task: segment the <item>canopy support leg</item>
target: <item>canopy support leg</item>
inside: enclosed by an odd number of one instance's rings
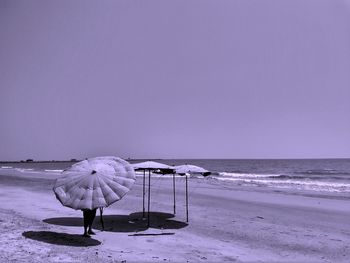
[[[149,173],[148,188],[148,213],[147,218],[148,222],[147,223],[147,227],[151,226],[150,225],[150,207],[151,189],[150,190],[151,186],[151,173],[149,169]]]
[[[188,222],[188,176],[186,175],[185,174],[186,178],[186,222]]]
[[[176,195],[175,186],[176,188],[175,183],[175,173],[173,173],[173,196],[174,206],[173,205],[174,212],[174,216],[176,213]]]
[[[143,212],[142,217],[145,218],[145,170],[143,170]]]

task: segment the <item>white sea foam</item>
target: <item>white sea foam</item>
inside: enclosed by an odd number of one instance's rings
[[[14,167],[8,166],[1,166],[1,169],[12,169]]]
[[[65,170],[57,169],[46,169],[43,171],[48,172],[62,172]]]
[[[280,188],[300,189],[309,190],[321,191],[338,192],[350,192],[350,183],[344,183],[324,181],[319,181],[297,180],[290,179],[284,180],[274,179],[262,176],[258,176],[247,178],[247,176],[223,177],[217,177],[214,178],[221,181],[242,182],[247,184],[256,185],[268,186]]]
[[[219,175],[224,177],[241,178],[263,178],[276,177],[280,175],[272,174],[260,174],[242,173],[236,173],[226,172],[223,172],[219,173]]]
[[[41,172],[36,170],[35,170],[31,168],[15,168],[15,171],[23,173],[36,173]]]

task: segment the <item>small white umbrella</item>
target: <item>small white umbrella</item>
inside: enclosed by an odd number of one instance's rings
[[[164,164],[158,162],[150,161],[147,161],[143,162],[131,164],[135,170],[143,170],[143,216],[144,218],[145,210],[145,171],[147,170],[149,175],[148,176],[148,212],[147,216],[148,222],[148,227],[150,224],[150,202],[151,194],[150,196],[151,190],[150,191],[151,183],[150,185],[151,179],[151,171],[160,170],[169,170],[174,171],[174,167]],[[175,189],[174,191],[174,212],[175,210]],[[174,178],[174,172],[173,174],[173,180]],[[173,182],[174,184],[174,179]]]
[[[176,174],[177,173],[183,175],[185,175],[186,181],[186,220],[188,223],[188,179],[187,175],[190,174],[198,174],[207,175],[211,173],[207,170],[203,168],[198,166],[185,164],[186,165],[180,165],[175,167]]]
[[[171,166],[161,163],[152,161],[147,161],[143,162],[137,163],[132,164],[133,168],[137,170],[152,170],[165,169],[169,169],[173,170],[174,168],[175,167]]]
[[[187,174],[185,173],[194,174],[206,174],[210,173],[209,171],[201,167],[193,165],[191,165],[185,164],[187,165],[180,165],[175,167],[176,173],[181,174]]]
[[[70,168],[62,172],[62,176],[56,180],[53,190],[57,198],[63,205],[77,210],[80,209],[93,209],[106,207],[119,200],[130,190],[136,179],[134,169],[129,163],[122,159],[117,157],[108,156],[106,157],[102,157],[90,158],[72,165]]]

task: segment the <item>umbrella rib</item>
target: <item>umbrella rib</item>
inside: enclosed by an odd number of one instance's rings
[[[118,182],[114,180],[109,180],[111,184],[117,188],[119,188],[117,189],[123,191],[123,193],[126,192],[130,191],[128,190],[130,189],[124,186]]]
[[[88,184],[87,189],[86,188],[83,196],[83,200],[82,198],[80,202],[79,201],[79,206],[82,207],[90,209],[92,209],[92,205],[93,187],[93,182],[94,178],[90,176],[87,176],[87,177],[83,179],[86,180]],[[85,204],[84,202],[81,206],[80,203],[82,203],[83,202],[84,199]],[[91,192],[91,197],[90,195]],[[90,205],[87,205],[88,204]]]
[[[56,184],[55,182],[55,187],[59,187],[63,185],[65,185],[70,182],[75,180],[79,180],[81,176],[85,176],[86,174],[86,172],[84,173],[72,175],[70,173],[66,174],[62,177],[57,179]]]
[[[114,181],[127,188],[129,187],[125,186],[131,184],[129,183],[133,184],[135,180],[133,179],[121,177],[115,177],[115,180]]]
[[[99,179],[100,183],[105,187],[101,187],[101,190],[103,194],[103,196],[105,200],[107,205],[109,205],[109,203],[106,199],[107,196],[111,194],[105,191],[107,190],[105,189],[109,188],[111,192],[112,192],[118,197],[117,201],[118,200],[120,199],[119,195],[115,193],[115,192],[105,181],[100,178]]]
[[[70,186],[66,188],[65,187],[65,191],[66,193],[70,192],[71,189],[78,185],[80,185],[80,183],[82,180],[86,175],[82,175],[78,176],[74,178],[67,183],[63,185]]]
[[[125,180],[126,181],[133,180],[128,178],[115,176],[112,177],[106,177],[106,181],[107,180],[112,183],[115,184],[117,184],[121,186],[122,187],[126,187],[121,183],[116,180],[120,180],[123,181],[123,184]]]
[[[74,194],[74,187],[75,189],[79,189],[83,188],[82,186],[87,182],[85,181],[89,178],[84,178],[81,180],[67,191],[65,192],[71,197],[65,202],[69,204],[70,203],[74,204],[74,200],[80,200],[79,203],[83,200],[82,197],[85,197],[86,193],[87,193],[86,190],[83,192],[76,194]]]
[[[99,196],[96,197],[97,193],[98,195],[98,190],[100,190],[101,189],[100,184],[99,177],[94,177],[93,191],[92,196],[92,204],[93,208],[96,208],[101,207],[102,204],[99,203]],[[101,192],[102,194],[102,191]]]

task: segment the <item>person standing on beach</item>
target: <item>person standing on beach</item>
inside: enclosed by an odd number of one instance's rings
[[[83,209],[84,225],[84,232],[83,236],[86,237],[90,237],[90,235],[95,235],[95,234],[92,230],[92,226],[94,219],[96,215],[96,210],[98,209],[91,209],[93,210],[87,209]]]

